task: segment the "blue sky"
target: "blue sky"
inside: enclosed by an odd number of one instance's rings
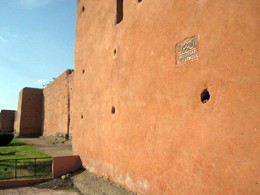
[[[11,110],[17,110],[19,92],[25,87],[41,88],[44,84],[57,77],[67,69],[74,69],[74,54],[75,40],[76,18],[76,9],[77,4],[76,0],[0,0],[0,79],[0,110],[6,109]]]

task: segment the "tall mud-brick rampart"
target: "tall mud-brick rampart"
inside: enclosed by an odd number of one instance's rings
[[[65,72],[43,89],[31,88],[25,88],[21,91],[19,95],[18,110],[16,114],[15,127],[15,133],[22,136],[37,136],[41,135],[48,136],[60,136],[68,138],[72,136],[72,128],[70,125],[70,99],[72,96],[73,84],[73,70],[66,70]]]
[[[42,121],[43,128],[42,130],[44,135],[48,136],[53,135],[58,135],[66,137],[68,136],[72,137],[72,128],[70,128],[70,99],[73,88],[72,83],[73,74],[72,70],[67,70],[63,73],[49,85],[43,89],[43,123]]]
[[[156,0],[134,0],[130,1],[116,0],[98,1],[78,0],[73,98],[71,105],[71,123],[73,130],[73,149],[75,154],[79,154],[85,167],[89,170],[140,194],[154,195],[169,194],[260,194],[260,159],[259,155],[260,145],[260,89],[260,57],[259,53],[260,9],[258,0],[240,1],[236,0],[224,1],[194,0],[190,1]]]

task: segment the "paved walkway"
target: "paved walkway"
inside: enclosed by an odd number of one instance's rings
[[[79,193],[75,192],[66,191],[62,191],[46,189],[40,189],[33,187],[18,187],[20,188],[16,188],[1,190],[0,188],[0,195],[79,195]]]
[[[24,142],[47,154],[51,156],[51,157],[64,156],[68,156],[73,155],[72,150],[72,145],[71,140],[66,141],[64,138],[60,137],[51,136],[49,137],[29,138],[17,138]]]

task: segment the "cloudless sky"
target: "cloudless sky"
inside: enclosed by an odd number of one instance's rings
[[[74,69],[74,56],[77,2],[75,0],[0,0],[0,111],[4,109],[11,110],[17,110],[19,93],[24,87],[42,88],[42,86],[60,75],[67,69]]]

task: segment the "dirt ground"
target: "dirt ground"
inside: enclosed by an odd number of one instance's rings
[[[70,173],[71,175],[72,176],[68,177],[65,179],[64,180],[60,178],[51,179],[51,180],[42,183],[36,184],[33,186],[40,189],[47,189],[60,190],[74,192],[79,192],[77,193],[82,194],[75,186],[72,180],[72,177],[82,172],[84,170],[79,170],[74,173]]]
[[[73,177],[73,181],[74,185],[84,194],[87,195],[136,195],[135,193],[128,191],[122,187],[106,179],[102,178],[87,171],[85,171]]]
[[[58,178],[49,180],[49,181],[34,185],[33,187],[35,187],[41,189],[45,189],[60,190],[70,192],[76,192],[83,195],[132,195],[136,195],[135,193],[128,191],[114,183],[111,182],[105,179],[95,175],[85,170],[81,169],[82,170],[79,170],[74,173],[70,173],[70,176],[63,180],[64,179]]]

